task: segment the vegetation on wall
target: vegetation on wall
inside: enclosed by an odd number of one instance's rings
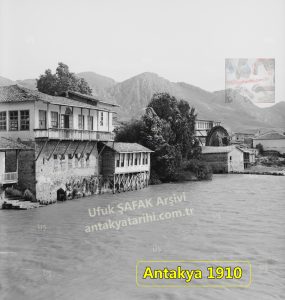
[[[116,130],[116,141],[125,142],[136,142],[145,146],[154,151],[151,157],[151,182],[153,183],[172,181],[178,180],[178,174],[182,171],[190,171],[194,173],[198,179],[209,179],[204,173],[211,173],[211,169],[203,167],[200,160],[201,148],[195,136],[195,124],[196,116],[195,109],[190,107],[189,103],[183,100],[178,100],[174,97],[166,93],[156,93],[152,98],[146,109],[145,114],[138,120],[133,120],[124,124]],[[192,159],[196,160],[191,164],[186,164]]]

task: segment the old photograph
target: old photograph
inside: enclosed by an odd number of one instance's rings
[[[280,300],[285,298],[285,0],[21,0],[0,0],[0,300],[227,300]]]

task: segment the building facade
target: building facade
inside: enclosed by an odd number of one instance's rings
[[[150,178],[150,156],[151,150],[143,146],[136,143],[127,143],[109,142],[103,144],[102,150],[101,163],[102,169],[102,173],[106,177],[108,177],[109,183],[113,190],[113,192],[131,190],[141,188],[147,186]]]
[[[72,193],[77,189],[82,193],[89,194],[98,192],[99,187],[98,142],[108,142],[114,140],[112,119],[116,105],[100,101],[92,97],[73,92],[69,92],[62,96],[54,97],[16,85],[0,88],[0,136],[20,141],[33,149],[33,151],[22,152],[19,156],[19,164],[23,172],[19,172],[19,185],[30,189],[39,201],[57,201],[59,189]]]

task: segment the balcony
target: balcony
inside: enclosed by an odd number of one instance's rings
[[[97,141],[113,141],[114,139],[114,133],[110,132],[104,132],[85,130],[68,129],[56,128],[50,128],[48,129],[36,129],[34,130],[36,139],[62,140],[66,140]]]
[[[18,181],[18,172],[12,172],[8,173],[0,174],[0,183],[3,184],[17,183]]]

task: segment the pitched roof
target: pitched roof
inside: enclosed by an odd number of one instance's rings
[[[68,98],[64,97],[47,95],[38,91],[29,89],[22,86],[16,85],[12,85],[10,86],[6,86],[0,87],[0,102],[16,102],[39,101],[43,101],[49,103],[60,105],[92,109],[98,109],[94,102],[94,105],[90,104],[85,104],[85,103]],[[102,108],[98,110],[107,110]]]
[[[234,150],[235,149],[237,149],[241,151],[240,149],[234,146],[203,146],[202,149],[202,154],[206,154],[223,153],[228,153]]]
[[[69,95],[74,95],[79,97],[82,98],[89,100],[91,100],[92,102],[99,103],[97,102],[104,104],[115,107],[119,107],[119,105],[112,103],[107,102],[100,100],[99,100],[93,96],[92,95],[88,95],[73,91],[68,91],[67,94],[69,98],[71,96]]]
[[[105,142],[104,144],[108,147],[114,150],[115,152],[120,153],[127,153],[144,152],[153,152],[153,151],[137,143],[132,143],[114,142]]]
[[[10,139],[2,137],[0,137],[0,151],[11,150],[31,150],[33,149],[29,147],[24,144],[20,143]]]
[[[281,139],[285,139],[285,135],[283,135],[277,132],[268,132],[270,133],[266,133],[259,136],[253,139],[258,140],[272,140]]]

